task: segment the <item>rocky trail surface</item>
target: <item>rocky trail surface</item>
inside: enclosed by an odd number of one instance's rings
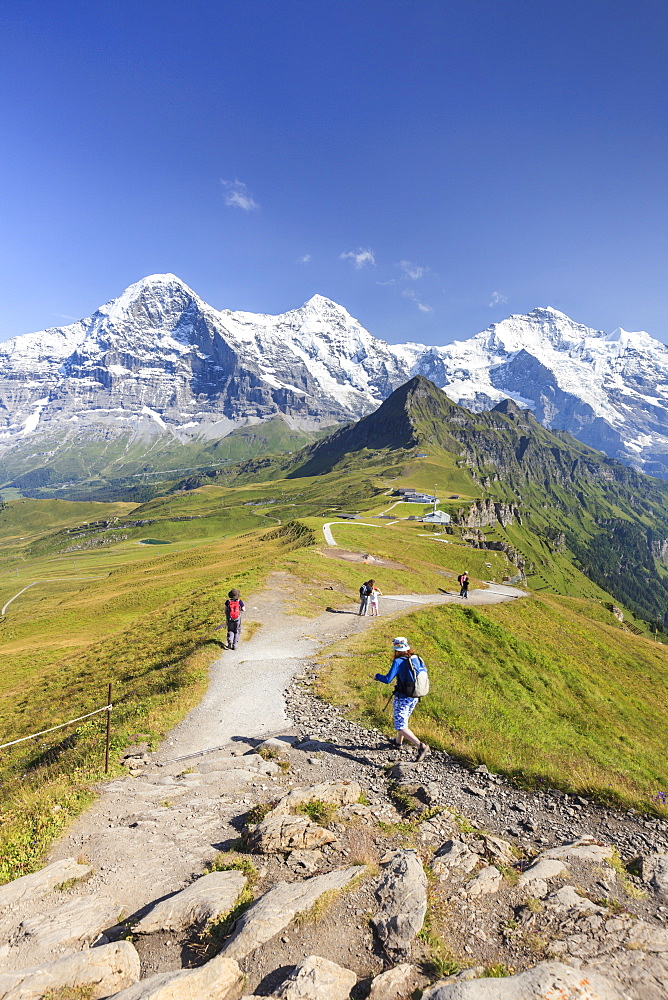
[[[547,788],[538,794],[520,791],[482,767],[472,772],[439,751],[415,763],[412,751],[392,748],[383,734],[363,729],[311,694],[319,648],[371,625],[350,607],[309,620],[284,612],[296,581],[274,573],[267,591],[248,601],[248,617],[262,624],[251,638],[213,664],[209,693],[154,754],[141,745],[125,751],[129,775],[101,786],[99,801],[74,824],[43,870],[0,888],[0,1000],[32,1000],[65,986],[81,986],[90,998],[222,1000],[254,996],[332,1000],[346,997],[399,1000],[422,990],[424,999],[665,1000],[668,996],[668,826],[662,821],[608,811]],[[521,596],[510,588],[470,592],[471,604]],[[412,597],[391,606],[404,614]]]

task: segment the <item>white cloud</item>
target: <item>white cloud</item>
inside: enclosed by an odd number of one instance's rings
[[[418,280],[423,277],[428,269],[423,266],[415,264],[407,260],[401,260],[397,265],[403,272],[405,277],[414,280]]]
[[[68,314],[55,313],[54,315],[58,318],[71,321],[77,321],[80,317],[73,316]]]
[[[505,295],[497,291],[493,291],[491,298],[491,301],[487,304],[491,308],[500,304],[504,304],[508,302],[508,296]]]
[[[346,260],[351,260],[356,269],[360,269],[369,264],[375,267],[376,263],[374,252],[369,248],[360,248],[356,251],[341,252],[339,259]]]
[[[232,181],[227,181],[221,178],[221,183],[225,189],[225,205],[240,208],[247,212],[256,210],[260,207],[250,194],[246,184],[238,180]]]
[[[402,291],[402,296],[413,301],[421,312],[425,313],[429,313],[433,312],[433,307],[430,306],[421,302],[416,292],[412,289],[409,288]]]
[[[304,264],[308,263],[312,260],[312,256],[309,254],[305,254],[297,259],[298,264],[299,263],[304,263]]]
[[[396,279],[393,279],[395,278],[384,281],[377,281],[376,284],[380,286],[392,286],[396,284]]]

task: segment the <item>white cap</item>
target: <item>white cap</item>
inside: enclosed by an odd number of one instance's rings
[[[408,651],[410,647],[408,641],[405,637],[396,637],[393,641],[393,649],[396,651],[403,652]]]

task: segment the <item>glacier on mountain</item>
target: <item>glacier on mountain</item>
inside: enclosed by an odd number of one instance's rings
[[[579,324],[553,308],[538,308],[526,315],[513,315],[466,340],[435,348],[419,344],[390,345],[372,335],[340,305],[318,294],[299,308],[277,316],[214,309],[172,273],[143,278],[88,317],[68,326],[24,335],[0,345],[0,458],[9,476],[14,452],[24,455],[29,442],[37,468],[64,444],[79,447],[93,441],[109,442],[119,433],[144,442],[166,434],[181,442],[218,439],[237,427],[280,415],[292,427],[312,430],[359,417],[377,407],[392,391],[415,374],[426,375],[458,403],[478,411],[509,397],[530,410],[549,428],[569,430],[581,440],[648,473],[668,477],[668,348],[645,333],[618,329],[609,334]]]

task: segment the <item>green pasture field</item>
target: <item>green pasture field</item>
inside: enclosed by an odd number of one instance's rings
[[[431,691],[414,712],[413,729],[426,741],[475,766],[482,763],[528,787],[544,785],[591,796],[610,805],[667,815],[668,763],[665,752],[665,733],[668,727],[668,650],[659,643],[629,634],[599,605],[576,598],[538,596],[480,609],[448,604],[384,623],[380,618],[374,630],[324,651],[319,693],[334,704],[353,705],[353,716],[391,733],[390,709],[384,710],[390,688],[373,681],[374,672],[388,672],[393,634],[405,634],[430,667]]]

